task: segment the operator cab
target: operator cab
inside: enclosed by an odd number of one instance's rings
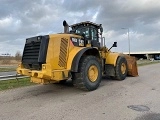
[[[80,23],[74,24],[70,26],[72,29],[70,32],[72,34],[76,34],[82,36],[82,39],[84,39],[84,46],[99,47],[100,47],[99,36],[100,35],[102,35],[103,29],[101,25],[102,24],[97,24],[87,21],[86,22],[82,22]]]

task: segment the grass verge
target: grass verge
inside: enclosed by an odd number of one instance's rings
[[[146,60],[142,61],[137,61],[138,66],[143,66],[147,65],[160,63],[160,61],[153,61]]]
[[[0,91],[3,90],[11,89],[25,86],[35,85],[35,83],[30,82],[30,78],[23,78],[16,80],[17,79],[9,80],[0,81]]]
[[[0,72],[7,72],[16,71],[16,68],[12,67],[14,68],[10,67],[8,68],[0,68]]]

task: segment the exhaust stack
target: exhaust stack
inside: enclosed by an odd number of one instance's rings
[[[69,33],[69,27],[68,23],[64,20],[63,23],[64,29],[64,33]]]

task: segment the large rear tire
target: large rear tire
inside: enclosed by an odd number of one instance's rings
[[[126,78],[128,70],[127,63],[126,59],[124,57],[120,56],[120,58],[119,56],[116,64],[115,72],[116,74],[115,78],[118,80],[124,80]]]
[[[78,73],[72,73],[72,75],[73,85],[78,88],[85,90],[91,91],[97,89],[101,81],[102,76],[101,65],[97,58],[94,56],[83,56],[80,60],[78,68]]]

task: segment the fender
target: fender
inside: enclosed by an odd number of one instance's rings
[[[72,62],[74,58],[77,54],[77,53],[83,49],[85,48],[83,47],[74,47],[68,54],[67,67],[68,70],[71,70]]]
[[[90,48],[82,47],[84,48],[80,47],[82,48],[77,47],[77,48],[72,50],[71,53],[68,54],[70,54],[67,65],[67,69],[70,69],[72,73],[73,72],[78,72],[78,67],[80,59],[84,53],[90,50],[92,51],[94,56],[96,56],[100,57],[98,50],[95,48]],[[92,55],[92,53],[88,53],[91,55]]]
[[[113,53],[111,52],[107,54],[106,59],[106,64],[110,64],[111,65],[116,66],[116,62],[119,56],[122,56],[121,53]]]

